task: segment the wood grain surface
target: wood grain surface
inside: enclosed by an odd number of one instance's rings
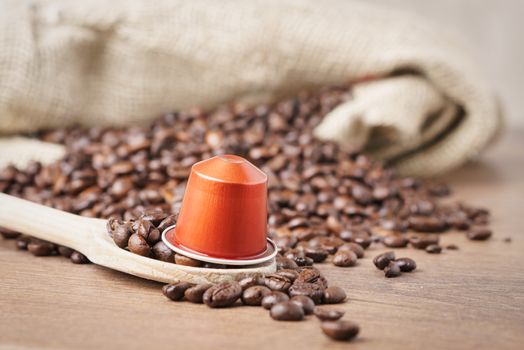
[[[444,234],[441,239],[443,244],[456,243],[461,249],[433,255],[411,249],[397,249],[397,256],[413,257],[419,266],[416,272],[388,280],[372,266],[371,258],[384,250],[377,246],[370,248],[356,268],[337,268],[328,263],[317,265],[333,284],[343,287],[349,296],[347,303],[330,307],[345,309],[347,318],[361,324],[361,333],[357,340],[349,344],[330,341],[321,333],[318,321],[311,317],[301,322],[277,322],[270,319],[268,312],[262,308],[241,306],[229,309],[213,309],[185,302],[169,302],[160,293],[161,284],[140,279],[93,265],[75,265],[60,257],[35,257],[15,249],[13,241],[0,240],[0,348],[5,349],[234,349],[423,349],[524,349],[524,343],[524,200],[524,132],[512,132],[482,158],[482,162],[469,164],[446,178],[453,186],[456,197],[491,209],[494,237],[488,242],[470,242],[461,232]],[[504,241],[505,237],[512,237],[511,244]]]

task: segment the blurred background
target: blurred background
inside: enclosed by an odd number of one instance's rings
[[[524,14],[524,1],[520,0],[449,0],[431,1],[409,0],[369,0],[367,1],[391,7],[408,10],[423,16],[451,30],[462,37],[464,45],[477,58],[479,65],[486,71],[485,75],[489,80],[502,101],[509,125],[524,127],[524,99],[522,95],[522,84],[524,80],[524,29],[522,14]]]

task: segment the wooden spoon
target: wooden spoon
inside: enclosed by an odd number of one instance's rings
[[[96,264],[146,279],[169,283],[177,282],[181,280],[196,283],[217,283],[235,280],[255,273],[268,274],[276,271],[276,264],[274,259],[266,263],[247,268],[235,269],[231,268],[223,269],[198,268],[179,265],[137,255],[116,246],[107,232],[106,225],[107,220],[83,217],[58,210],[12,196],[0,193],[0,226],[54,243],[75,249],[88,257],[90,261]]]

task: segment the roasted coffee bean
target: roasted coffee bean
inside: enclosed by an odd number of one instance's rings
[[[238,281],[243,291],[250,287],[255,286],[264,286],[265,282],[263,277],[258,274],[250,276],[246,277],[245,277]]]
[[[387,236],[383,238],[382,242],[386,247],[393,248],[403,248],[407,246],[409,242],[408,238],[404,236],[396,235],[392,236]]]
[[[476,240],[480,241],[489,239],[491,237],[492,233],[493,232],[489,229],[483,228],[472,228],[471,230],[467,232],[467,237],[471,240]]]
[[[335,254],[333,258],[333,264],[340,267],[348,267],[355,266],[357,262],[358,257],[357,256],[353,251],[343,250],[345,251],[340,251]]]
[[[246,305],[255,306],[260,306],[263,298],[265,296],[271,291],[270,289],[264,286],[251,286],[243,291],[241,298],[243,303]]]
[[[305,255],[310,258],[316,263],[319,263],[325,260],[328,256],[328,251],[322,248],[317,248],[309,247],[305,249]]]
[[[165,296],[171,300],[175,301],[179,301],[183,299],[186,291],[194,286],[193,284],[186,282],[177,282],[179,283],[168,284],[163,286],[162,291]]]
[[[19,237],[21,235],[18,232],[1,227],[0,228],[0,236],[1,234],[4,239],[15,239]]]
[[[356,243],[350,242],[348,243],[346,243],[338,248],[338,251],[352,251],[356,254],[358,259],[363,258],[365,254],[365,251],[363,247],[362,249],[362,246]]]
[[[450,244],[446,246],[446,249],[451,250],[457,250],[460,248],[456,245],[454,244]]]
[[[276,273],[265,276],[264,281],[265,286],[274,291],[276,291],[287,292],[293,282],[293,280],[287,276]]]
[[[437,244],[438,246],[439,240],[439,236],[437,235],[420,235],[416,236],[409,237],[409,241],[411,245],[415,248],[420,249],[424,249],[428,246]]]
[[[356,243],[360,245],[365,249],[367,249],[371,244],[372,243],[371,236],[367,234],[363,235],[353,236],[352,241],[352,242]]]
[[[212,284],[200,284],[189,288],[185,290],[184,295],[185,299],[193,303],[203,303],[203,296],[206,290],[212,287]]]
[[[51,243],[43,241],[37,240],[32,240],[27,246],[27,250],[31,253],[36,256],[48,256],[53,254],[54,250],[54,245]]]
[[[401,275],[401,270],[399,265],[394,261],[390,261],[389,263],[384,269],[385,276],[388,278],[392,278],[397,277]]]
[[[262,307],[269,310],[274,305],[277,303],[289,300],[289,296],[286,294],[282,292],[274,291],[272,291],[268,293],[262,298],[261,303]]]
[[[302,266],[313,266],[314,261],[310,258],[305,256],[297,256],[294,260],[294,261],[299,267]]]
[[[411,216],[408,221],[410,228],[418,232],[442,232],[446,230],[447,226],[445,221],[437,217],[419,216]]]
[[[151,249],[146,240],[141,236],[137,234],[132,234],[129,239],[128,244],[128,248],[130,252],[143,256],[147,257],[151,254]]]
[[[399,267],[402,272],[410,272],[416,269],[416,263],[413,259],[405,257],[401,258],[399,258],[395,260],[395,262]]]
[[[181,265],[195,267],[202,267],[204,263],[201,261],[193,259],[177,253],[174,254],[174,259],[176,264]]]
[[[276,258],[277,270],[284,269],[294,269],[298,268],[298,266],[295,261],[292,260],[288,258],[279,255],[278,254]]]
[[[305,315],[309,315],[312,314],[315,308],[315,304],[312,299],[306,296],[302,295],[298,295],[291,298],[290,301],[302,307],[303,310]]]
[[[440,254],[442,250],[442,247],[438,245],[434,244],[432,245],[430,245],[425,248],[426,252],[432,254]]]
[[[70,258],[74,251],[73,249],[63,246],[58,246],[58,253],[62,256],[67,257],[65,258]]]
[[[21,250],[27,250],[27,247],[30,241],[30,238],[26,236],[19,236],[16,241],[16,247]]]
[[[298,270],[298,275],[295,279],[295,283],[302,283],[302,282],[319,284],[323,288],[328,288],[328,283],[325,277],[321,274],[319,270],[313,267],[303,267]]]
[[[299,272],[295,270],[291,269],[282,269],[277,272],[277,275],[283,276],[290,280],[292,282],[294,282],[299,276]]]
[[[282,321],[301,321],[304,317],[304,311],[302,307],[290,301],[284,301],[276,304],[271,307],[270,312],[271,317],[275,320]]]
[[[132,230],[130,225],[126,223],[127,224],[117,224],[113,227],[112,232],[112,236],[113,240],[118,247],[123,248],[127,247],[129,239],[132,233]]]
[[[171,214],[173,215],[170,215],[161,221],[157,228],[158,228],[159,231],[162,232],[170,226],[174,225],[175,224],[177,219],[177,215],[175,214]]]
[[[174,253],[164,242],[160,241],[154,245],[152,249],[153,257],[159,260],[166,262],[174,262]]]
[[[319,320],[324,321],[335,321],[341,318],[345,313],[344,311],[338,310],[328,309],[322,308],[318,306],[314,308],[314,314]]]
[[[350,321],[344,320],[340,320],[336,321],[326,321],[322,322],[321,327],[323,333],[333,340],[342,341],[350,341],[358,335],[359,331],[359,326],[355,323]]]
[[[86,264],[90,263],[90,261],[86,256],[81,253],[77,251],[73,251],[70,257],[71,262],[72,262],[75,264]]]
[[[325,289],[324,292],[324,300],[323,298],[324,303],[329,304],[334,304],[341,303],[346,299],[346,295],[345,291],[341,288],[337,286],[332,286],[330,287]]]
[[[213,308],[224,307],[228,307],[232,305],[241,297],[242,293],[242,289],[239,283],[235,282],[227,282],[215,285],[207,290],[206,291],[203,296],[203,300],[206,305]]]
[[[295,281],[295,283],[290,287],[288,292],[290,297],[301,295],[307,296],[313,300],[315,304],[319,304],[323,301],[324,293],[324,287],[319,284],[315,283],[311,283]]]

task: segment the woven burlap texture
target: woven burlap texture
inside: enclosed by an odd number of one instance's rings
[[[414,16],[348,0],[310,1],[279,0],[231,1],[197,0],[35,1],[6,0],[0,3],[0,133],[8,134],[78,124],[90,126],[125,125],[148,121],[168,111],[196,106],[209,108],[235,99],[249,103],[268,102],[296,93],[299,89],[333,85],[354,84],[354,98],[334,110],[316,129],[316,137],[337,141],[346,147],[365,147],[371,154],[384,159],[395,159],[400,171],[416,175],[433,175],[449,170],[476,156],[490,141],[499,129],[500,117],[494,96],[474,64],[451,39],[438,28]],[[7,161],[10,146],[4,146],[0,158]]]

